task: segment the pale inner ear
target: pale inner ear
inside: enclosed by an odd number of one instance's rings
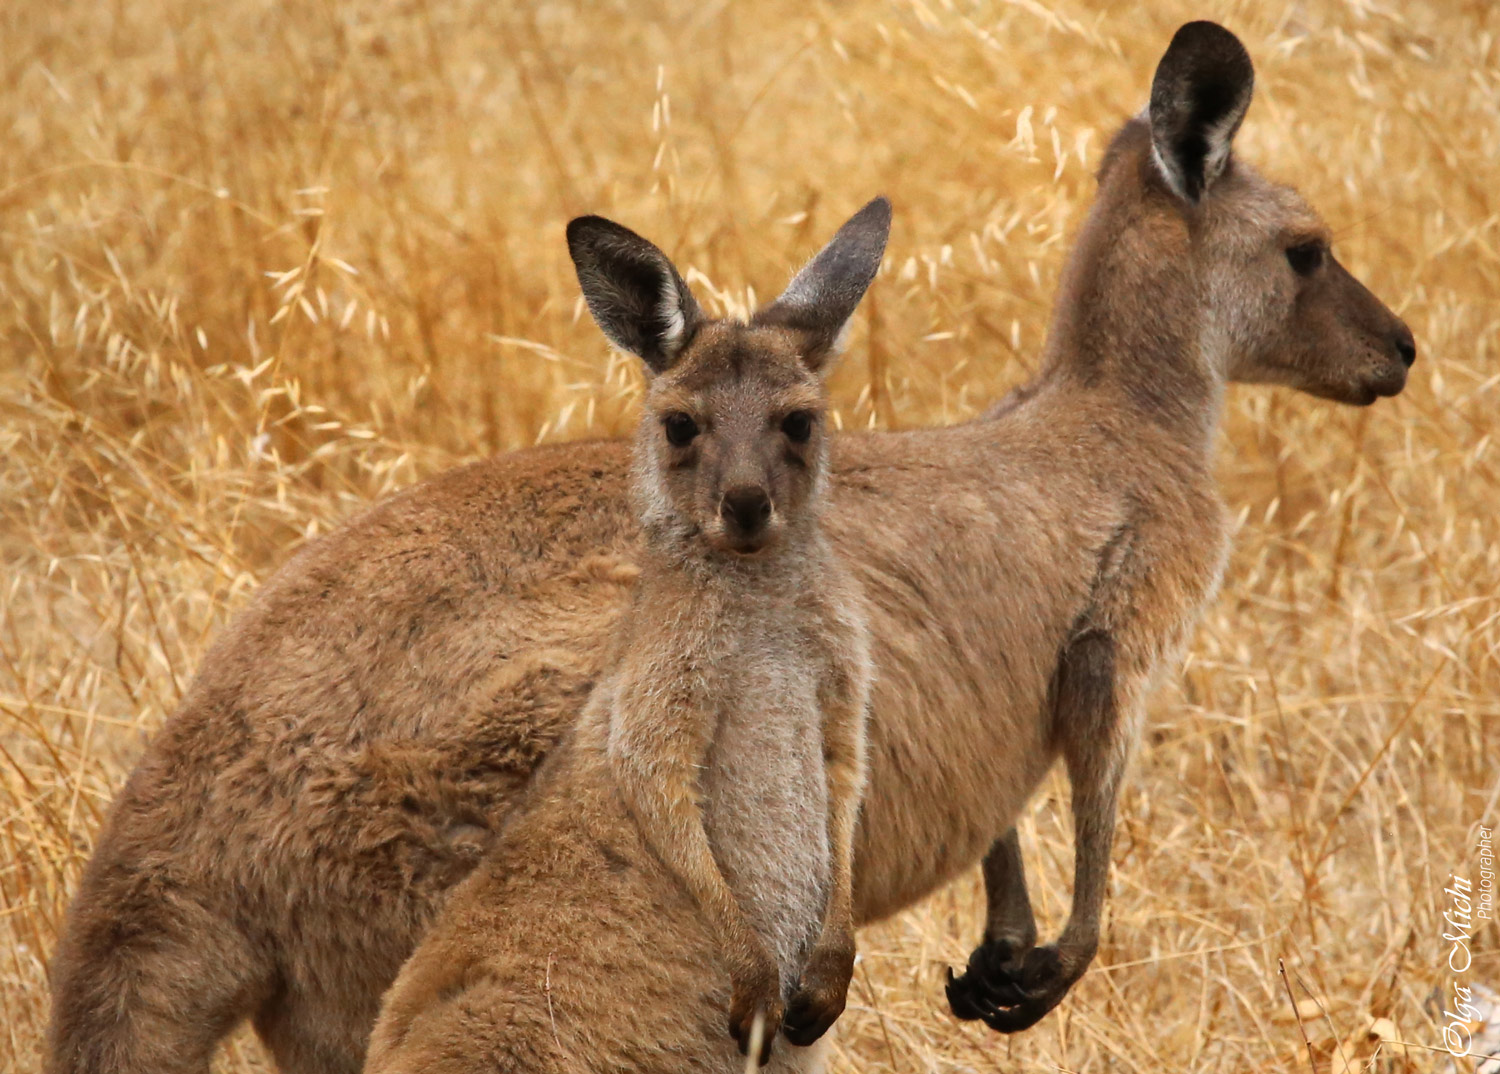
[[[1207,127],[1204,133],[1207,149],[1203,164],[1204,174],[1202,187],[1206,190],[1220,177],[1228,162],[1232,147],[1232,142],[1244,115],[1243,109],[1231,109]]]
[[[847,348],[852,332],[853,317],[852,313],[840,326],[827,350],[827,354],[819,371],[826,372],[831,369],[832,361],[844,353]]]
[[[682,308],[682,299],[675,280],[668,274],[663,280],[659,308],[659,314],[662,327],[661,348],[666,356],[674,356],[682,341],[686,328],[686,317]]]
[[[1176,197],[1183,200],[1191,200],[1188,193],[1182,172],[1174,162],[1167,159],[1163,154],[1159,143],[1153,138],[1151,145],[1151,157],[1156,170],[1166,182]]]
[[[1201,161],[1195,162],[1202,175],[1190,177],[1180,160],[1174,159],[1170,153],[1164,154],[1160,143],[1153,137],[1151,145],[1151,155],[1153,164],[1177,197],[1189,201],[1195,201],[1204,196],[1224,171],[1231,156],[1233,138],[1239,126],[1242,115],[1229,113],[1208,125],[1201,132],[1204,151]],[[1191,182],[1190,178],[1197,178],[1197,183]],[[1197,191],[1196,195],[1192,192],[1195,186]]]

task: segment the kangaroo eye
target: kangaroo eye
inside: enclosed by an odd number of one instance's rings
[[[804,444],[810,439],[814,419],[812,414],[806,411],[794,411],[786,416],[781,423],[781,430],[793,443]]]
[[[1322,265],[1326,254],[1326,246],[1320,241],[1315,240],[1296,244],[1286,250],[1287,259],[1294,272],[1301,276],[1309,276]]]
[[[680,412],[674,412],[664,416],[663,425],[667,439],[673,446],[682,447],[687,445],[697,437],[700,431],[698,425],[690,415]]]

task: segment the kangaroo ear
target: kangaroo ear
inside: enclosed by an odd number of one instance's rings
[[[1245,48],[1235,35],[1213,22],[1195,21],[1182,26],[1174,36],[1157,69],[1151,89],[1149,113],[1155,161],[1175,194],[1195,204],[1224,171],[1230,159],[1231,142],[1251,102],[1254,78],[1253,65]]]
[[[653,244],[622,225],[594,215],[572,219],[567,228],[567,241],[582,292],[595,322],[613,344],[640,357],[652,373],[661,373],[671,366],[704,318],[691,292],[668,258]]]
[[[803,268],[774,302],[755,313],[750,323],[758,325],[781,325],[803,336],[803,359],[812,370],[821,371],[839,350],[843,329],[873,280],[879,268],[889,234],[892,207],[886,198],[877,196],[841,227],[831,241]]]

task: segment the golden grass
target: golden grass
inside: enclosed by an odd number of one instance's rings
[[[1092,169],[1115,124],[1142,105],[1155,61],[1178,22],[1215,16],[1242,34],[1258,63],[1258,93],[1240,148],[1272,174],[1297,181],[1334,226],[1341,256],[1413,324],[1422,352],[1407,394],[1359,413],[1273,390],[1233,390],[1223,434],[1223,487],[1243,522],[1225,592],[1199,632],[1183,676],[1162,689],[1122,812],[1102,953],[1060,1012],[1014,1040],[951,1021],[940,995],[942,966],[961,963],[978,931],[977,877],[866,935],[851,1009],[838,1030],[837,1070],[1398,1071],[1438,1068],[1435,991],[1451,996],[1440,918],[1448,873],[1476,871],[1471,828],[1500,800],[1500,460],[1500,9],[1484,0],[1089,5],[1078,0],[608,5],[370,0],[306,4],[13,0],[1,8],[0,157],[0,557],[0,1070],[34,1070],[46,1011],[46,957],[100,818],[150,733],[171,712],[213,633],[295,546],[376,497],[466,458],[545,440],[622,432],[637,380],[581,314],[561,229],[576,212],[607,212],[662,242],[714,308],[737,308],[771,292],[853,208],[883,190],[898,208],[891,251],[836,385],[843,425],[908,425],[962,420],[1034,367],[1062,254],[1093,193]],[[1064,917],[1070,872],[1064,786],[1054,780],[1023,824],[1044,930]],[[1468,982],[1500,981],[1500,938],[1491,925]],[[241,1033],[222,1069],[265,1070],[257,1045]]]

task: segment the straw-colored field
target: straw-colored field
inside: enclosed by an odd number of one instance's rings
[[[1224,494],[1242,522],[1228,579],[1182,670],[1161,692],[1121,814],[1102,954],[1057,1014],[1013,1040],[953,1021],[941,996],[942,969],[965,959],[979,928],[978,875],[866,935],[851,1008],[837,1030],[837,1071],[1312,1071],[1433,1069],[1455,983],[1500,985],[1500,934],[1491,923],[1466,974],[1449,971],[1441,917],[1450,872],[1477,878],[1475,824],[1496,819],[1500,785],[1500,7],[1483,0],[1090,5],[1076,0],[591,4],[409,0],[9,2],[0,7],[0,558],[0,1071],[34,1071],[46,1012],[46,963],[65,904],[110,798],[190,680],[210,637],[294,548],[375,498],[463,460],[540,441],[619,434],[630,424],[637,377],[582,315],[561,229],[578,212],[608,213],[663,243],[710,307],[736,309],[771,294],[846,214],[880,191],[897,206],[891,251],[834,385],[843,426],[905,426],[963,420],[1034,368],[1062,255],[1093,193],[1093,170],[1115,124],[1142,106],[1156,60],[1180,21],[1213,16],[1242,34],[1258,65],[1257,95],[1239,149],[1273,175],[1296,181],[1335,227],[1337,252],[1414,327],[1421,353],[1406,394],[1362,412],[1266,389],[1234,389],[1221,435]],[[1044,932],[1063,920],[1071,868],[1064,783],[1052,782],[1022,827]],[[265,1070],[257,1043],[240,1033],[221,1069]]]

